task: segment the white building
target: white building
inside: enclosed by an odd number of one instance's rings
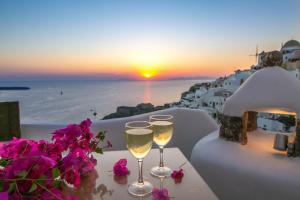
[[[294,40],[290,40],[284,44],[281,49],[281,51],[283,55],[283,61],[284,63],[288,61],[292,61],[294,59],[294,55],[296,51],[300,51],[300,43],[298,41]]]
[[[209,107],[214,109],[219,112],[221,111],[224,104],[227,98],[232,95],[232,92],[223,88],[212,88],[208,90],[208,92],[203,95],[199,98],[196,100],[199,102],[201,102],[203,107]]]
[[[240,71],[242,70],[237,70],[234,72],[236,73],[231,75],[225,79],[222,86],[223,88],[232,92],[233,92],[238,89],[240,85],[242,85],[245,81],[245,80],[253,73],[249,70]]]
[[[196,90],[195,95],[195,99],[200,98],[201,98],[201,96],[208,92],[208,91],[209,90],[204,87],[200,87],[200,88]]]
[[[285,132],[289,130],[286,130],[286,126],[282,123],[278,121],[270,119],[262,118],[257,118],[257,127],[264,130],[268,130],[278,132]]]

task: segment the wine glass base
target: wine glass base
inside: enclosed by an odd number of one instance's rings
[[[137,196],[145,196],[151,193],[153,189],[153,187],[151,183],[147,181],[144,181],[144,184],[143,184],[136,182],[132,183],[128,188],[128,192],[132,195]]]
[[[172,170],[169,168],[165,166],[163,167],[156,166],[158,167],[153,167],[150,172],[153,176],[160,177],[168,177],[172,174]]]

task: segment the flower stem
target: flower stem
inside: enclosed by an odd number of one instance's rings
[[[186,160],[184,163],[179,166],[179,170],[180,169],[188,162]]]
[[[43,185],[38,183],[39,182],[34,181],[34,183],[38,185],[50,194],[54,196],[56,198],[60,200],[64,200],[62,198],[56,195],[56,194],[49,190],[44,186]]]

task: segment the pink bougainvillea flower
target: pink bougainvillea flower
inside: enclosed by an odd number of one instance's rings
[[[41,196],[41,199],[44,200],[61,200],[65,199],[63,193],[61,192],[62,191],[56,188],[52,188],[47,191],[48,192],[43,192]]]
[[[0,199],[3,200],[8,200],[8,192],[0,192]]]
[[[26,139],[22,139],[16,138],[14,137],[9,143],[5,144],[2,145],[0,149],[0,157],[5,158],[10,158],[14,159],[19,157],[20,156],[28,156],[28,154],[32,151],[36,150],[37,146],[37,142],[33,140]]]
[[[79,125],[75,124],[73,124],[69,125],[65,128],[57,130],[53,133],[52,132],[53,136],[52,139],[56,145],[60,146],[63,151],[64,151],[68,150],[72,152],[78,148],[80,148],[84,150],[89,153],[93,151],[92,150],[90,146],[91,139],[92,141],[94,134],[90,131],[90,127],[92,123],[90,119],[89,119],[82,121]]]
[[[127,159],[120,159],[119,161],[115,163],[113,167],[113,171],[115,176],[125,176],[129,174],[130,172],[126,166],[127,164]]]
[[[184,177],[183,170],[184,169],[181,169],[177,170],[173,170],[173,171],[171,175],[172,178],[176,180],[178,180],[182,179],[183,175]]]
[[[156,188],[153,188],[152,193],[152,200],[168,200],[170,199],[168,194],[168,190],[164,188],[160,189]]]
[[[43,200],[78,200],[77,198],[72,195],[67,195],[63,194],[61,190],[56,188],[53,188],[49,189],[49,190],[42,193],[40,199]]]
[[[92,156],[89,157],[84,150],[83,150],[79,148],[71,152],[66,156],[62,159],[62,163],[59,167],[59,168],[62,173],[62,178],[68,182],[68,183],[73,184],[77,188],[80,184],[80,176],[92,171],[97,163],[97,160]]]
[[[33,140],[20,138],[14,138],[6,144],[0,143],[0,155],[1,161],[0,176],[0,180],[5,179],[9,180],[1,184],[2,189],[0,195],[0,200],[5,199],[17,200],[24,199],[32,199],[38,196],[39,199],[46,200],[58,199],[65,200],[75,200],[75,197],[62,193],[62,189],[57,182],[62,180],[79,188],[83,176],[94,169],[97,161],[91,153],[94,152],[98,144],[104,140],[104,137],[100,139],[94,136],[90,129],[92,123],[89,118],[78,124],[72,124],[63,129],[57,130],[53,133],[52,142],[41,140]],[[121,162],[118,166],[120,171],[125,171],[127,162]],[[98,147],[99,149],[113,145],[109,142],[102,147]]]
[[[83,131],[88,132],[90,131],[90,126],[92,125],[92,121],[88,118],[87,119],[81,122],[80,127],[81,127]]]

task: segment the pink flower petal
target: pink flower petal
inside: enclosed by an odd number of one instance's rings
[[[127,163],[127,160],[125,159],[120,159],[119,161],[114,164],[113,169],[114,175],[119,176],[124,176],[129,174],[130,173],[127,167],[126,168]]]
[[[179,169],[181,170],[173,170],[172,174],[171,175],[172,178],[175,179],[180,179],[184,176],[183,169]]]
[[[3,200],[8,200],[8,192],[0,192],[0,199]]]
[[[169,200],[168,190],[164,188],[163,189],[153,188],[152,193],[152,200]]]

